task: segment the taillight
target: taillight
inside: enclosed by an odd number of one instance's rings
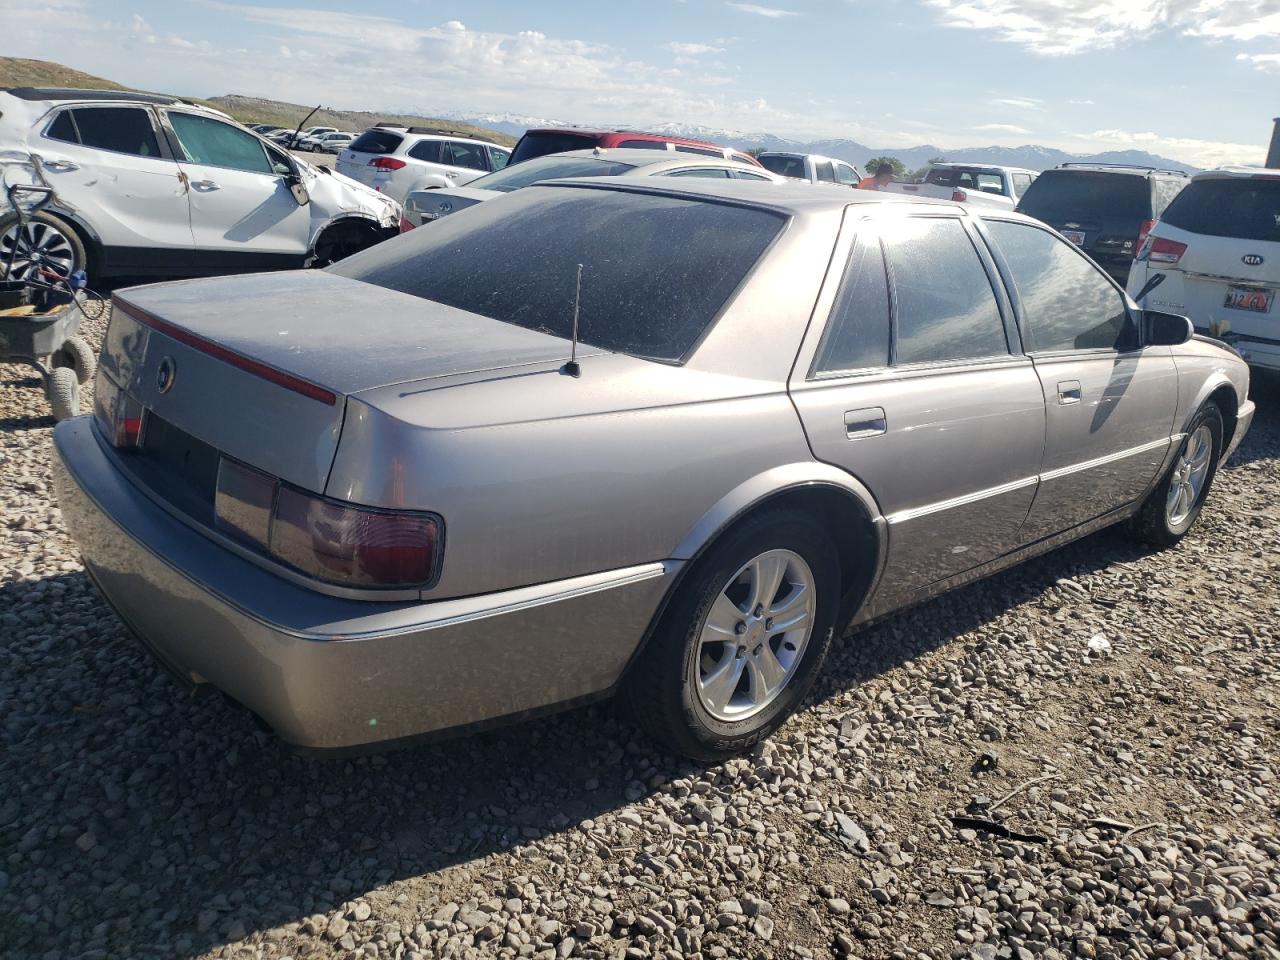
[[[967,202],[967,194],[964,190],[958,189],[954,189],[951,199],[956,202]]]
[[[220,463],[215,501],[215,525],[225,533],[316,579],[347,586],[375,588],[422,586],[432,580],[436,571],[440,530],[439,520],[434,515],[367,508],[333,501],[301,491],[245,465],[223,458]]]
[[[107,439],[114,447],[124,450],[136,449],[140,445],[143,421],[143,410],[141,403],[116,387],[100,367],[95,379],[94,416]]]
[[[1187,244],[1160,237],[1149,237],[1145,241],[1137,257],[1138,260],[1147,260],[1152,263],[1177,264],[1187,249]]]
[[[1156,224],[1156,220],[1145,220],[1141,222],[1136,246],[1140,250],[1149,234]]]
[[[405,233],[415,228],[415,224],[408,220],[403,214],[400,218],[399,227],[399,233]]]
[[[401,169],[406,166],[406,162],[397,158],[385,156],[378,156],[370,160],[368,165],[376,169],[384,171],[392,171]]]

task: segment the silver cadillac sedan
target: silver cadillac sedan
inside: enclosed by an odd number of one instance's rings
[[[294,744],[318,750],[388,745],[448,729],[483,725],[618,694],[642,726],[680,753],[705,760],[738,753],[769,734],[802,702],[835,635],[1119,521],[1151,545],[1173,545],[1196,521],[1219,464],[1241,440],[1253,416],[1246,365],[1225,345],[1195,336],[1185,318],[1142,310],[1089,259],[1052,230],[1020,216],[878,194],[720,181],[595,180],[532,186],[370,249],[324,271],[230,277],[137,287],[119,293],[102,354],[94,415],[62,422],[54,432],[61,507],[93,580],[136,635],[183,682],[217,686]]]

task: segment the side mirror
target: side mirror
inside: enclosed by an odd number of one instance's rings
[[[296,166],[292,166],[284,178],[298,206],[306,206],[309,202],[309,193],[300,173]]]
[[[1190,319],[1180,315],[1149,310],[1143,310],[1142,314],[1146,344],[1152,346],[1177,346],[1188,342],[1194,335],[1194,328]]]

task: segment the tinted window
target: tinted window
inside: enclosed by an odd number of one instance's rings
[[[483,170],[489,170],[485,148],[481,145],[455,141],[447,141],[442,144],[441,151],[442,163],[458,166],[468,169]]]
[[[249,133],[224,123],[200,116],[171,112],[167,116],[188,161],[258,173],[272,173],[271,168],[261,143]]]
[[[556,131],[543,132],[531,131],[521,137],[513,151],[510,163],[515,164],[545,155],[594,147],[599,140],[595,135]]]
[[[566,157],[553,155],[519,164],[469,182],[468,187],[506,192],[510,192],[543,180],[585,177],[616,176],[635,168],[633,164],[598,159],[591,157]]]
[[[1008,353],[1003,324],[991,284],[977,252],[959,219],[949,218],[932,219],[911,217],[885,223],[882,234],[892,272],[896,304],[896,364],[988,357]]]
[[[1280,177],[1262,178],[1251,178],[1198,180],[1187,186],[1166,210],[1162,219],[1167,224],[1199,234],[1259,241],[1280,242]]]
[[[1011,273],[1021,304],[1028,352],[1044,352],[1086,349],[1131,349],[1136,346],[1136,333],[1119,293],[1092,264],[1069,244],[1040,229],[1023,224],[989,220],[987,226]]]
[[[491,160],[492,169],[496,171],[504,169],[508,164],[511,155],[509,151],[499,149],[491,147],[489,149]]]
[[[874,236],[860,235],[850,257],[814,367],[815,373],[828,373],[886,366],[888,362],[890,333],[888,289],[880,243]]]
[[[725,151],[715,148],[700,147],[681,144],[674,144],[674,149],[678,152],[689,153],[718,158],[723,158]]]
[[[85,146],[138,156],[159,157],[160,151],[149,113],[142,108],[85,108],[66,111],[59,115],[49,132],[51,138],[80,143]]]
[[[943,186],[951,186],[954,182],[956,175],[956,171],[951,168],[936,168],[930,170],[925,181],[927,184]]]
[[[806,179],[804,161],[802,157],[779,155],[762,155],[757,159],[766,169],[776,174],[786,177],[800,179]]]
[[[403,143],[403,138],[400,134],[384,129],[371,129],[359,135],[351,145],[353,151],[377,154],[391,154]]]
[[[673,177],[692,177],[722,179],[726,179],[729,175],[728,171],[722,169],[706,167],[700,168],[692,168],[673,171],[663,175]]]
[[[666,141],[641,139],[643,140],[626,140],[622,141],[617,145],[620,147],[636,149],[643,149],[664,151],[668,150]]]
[[[407,155],[412,158],[424,162],[441,163],[441,140],[422,140],[415,144],[407,151]]]
[[[1018,205],[1021,211],[1043,220],[1079,220],[1083,218],[1098,220],[1127,219],[1140,220],[1151,219],[1151,199],[1149,183],[1145,175],[1083,171],[1051,170],[1041,174],[1031,186]]]
[[[835,182],[835,176],[832,162],[821,162],[816,164],[816,174],[817,180],[824,182]]]
[[[583,342],[609,350],[673,362],[685,356],[782,227],[786,218],[765,210],[689,199],[612,190],[541,187],[469,208],[466,215],[447,217],[403,236],[399,242],[374,246],[334,266],[332,272],[564,338],[570,337],[577,267],[582,264],[580,336]]]

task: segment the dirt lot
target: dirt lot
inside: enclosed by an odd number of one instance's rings
[[[1005,958],[1280,957],[1280,756],[1280,667],[1277,662],[1280,555],[1280,389],[1258,384],[1259,422],[1219,479],[1198,529],[1177,549],[1154,555],[1109,531],[848,638],[834,653],[807,709],[753,756],[705,769],[660,753],[605,705],[478,737],[346,763],[300,759],[215,695],[188,701],[128,636],[88,583],[61,526],[48,471],[50,420],[27,372],[0,365],[0,931],[0,956],[53,958],[567,956]]]

